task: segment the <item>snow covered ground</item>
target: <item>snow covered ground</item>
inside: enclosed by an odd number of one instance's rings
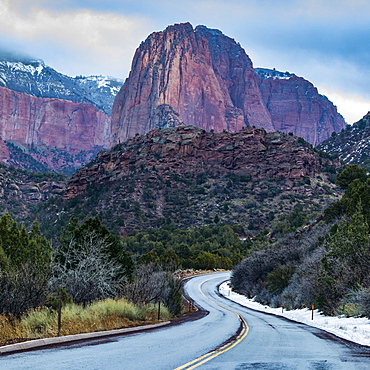
[[[360,344],[370,346],[370,320],[366,318],[349,318],[340,316],[338,317],[331,317],[322,315],[318,310],[313,310],[313,321],[312,318],[312,311],[308,309],[301,309],[288,311],[284,309],[282,313],[282,308],[272,308],[253,301],[253,299],[249,299],[242,295],[231,291],[227,281],[219,287],[219,292],[227,298],[240,304],[258,311],[270,313],[278,316],[282,316],[295,321],[320,328],[337,336]]]

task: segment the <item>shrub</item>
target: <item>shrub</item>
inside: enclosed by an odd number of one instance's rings
[[[82,303],[98,299],[103,299],[117,296],[125,279],[121,272],[121,267],[119,263],[111,258],[108,253],[109,246],[106,239],[98,236],[93,231],[84,237],[82,244],[77,247],[73,239],[67,248],[58,250],[58,259],[54,262],[52,276],[50,283],[52,290],[56,290],[62,286],[73,298],[76,303]]]

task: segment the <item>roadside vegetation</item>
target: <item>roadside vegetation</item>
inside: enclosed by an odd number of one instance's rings
[[[205,270],[230,269],[248,253],[250,241],[241,242],[237,234],[243,235],[243,228],[218,225],[191,230],[178,230],[171,224],[158,229],[132,233],[123,238],[112,234],[97,218],[89,218],[81,223],[73,217],[59,235],[56,248],[42,235],[37,220],[29,229],[13,220],[9,214],[4,214],[0,219],[0,344],[31,338],[42,338],[58,335],[58,309],[61,309],[61,321],[60,334],[64,335],[134,326],[158,321],[158,309],[160,308],[159,321],[175,317],[183,312],[180,271],[198,269]]]
[[[129,327],[158,322],[158,304],[135,305],[122,298],[120,299],[109,299],[93,302],[85,306],[79,305],[74,303],[70,303],[63,305],[61,315],[62,319],[62,323],[60,335],[69,335],[89,332],[109,330]],[[30,310],[19,318],[12,316],[0,315],[0,344],[12,343],[16,337],[17,340],[53,337],[58,336],[58,319],[57,310],[47,307],[41,307]],[[172,317],[166,307],[161,306],[160,313],[160,320],[165,321]]]
[[[58,330],[57,319],[58,304],[61,304],[62,318],[61,335],[65,335],[90,331],[113,329],[158,321],[158,307],[161,302],[160,320],[165,320],[182,312],[181,282],[173,275],[172,271],[152,262],[145,264],[135,261],[132,254],[124,250],[121,240],[113,235],[97,219],[88,219],[80,225],[74,218],[60,236],[58,248],[52,248],[51,244],[41,233],[36,221],[28,232],[24,225],[18,225],[8,213],[0,217],[0,343],[5,343],[15,339],[55,336]]]
[[[370,318],[370,178],[365,169],[354,165],[349,165],[337,176],[337,184],[345,191],[341,199],[331,204],[317,220],[308,227],[297,232],[266,237],[252,248],[251,254],[234,269],[231,280],[233,288],[237,291],[255,299],[259,302],[276,307],[283,305],[288,309],[308,307],[312,305],[330,315],[343,314],[349,316],[362,315]]]

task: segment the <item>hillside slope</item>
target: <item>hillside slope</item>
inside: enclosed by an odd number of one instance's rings
[[[137,136],[106,151],[100,152],[97,157],[74,174],[68,183],[62,200],[46,206],[43,217],[49,217],[48,222],[62,223],[72,215],[82,218],[99,215],[103,222],[121,234],[173,222],[180,227],[193,227],[215,223],[240,224],[252,234],[283,221],[285,216],[298,207],[307,219],[312,212],[319,211],[338,196],[335,186],[328,180],[340,163],[319,156],[310,144],[299,138],[279,132],[268,133],[263,129],[247,128],[235,133],[210,133],[192,126],[152,130],[144,136]]]
[[[334,134],[318,146],[318,149],[322,150],[332,155],[337,156],[347,164],[357,164],[370,170],[370,111],[362,119],[350,126],[348,126],[338,134]]]

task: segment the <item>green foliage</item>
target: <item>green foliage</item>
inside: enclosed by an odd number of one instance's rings
[[[247,254],[250,247],[250,241],[240,242],[238,235],[245,235],[242,226],[234,225],[234,227],[218,224],[210,227],[204,227],[189,230],[175,229],[173,225],[165,226],[159,229],[151,229],[144,232],[133,232],[126,237],[122,238],[122,242],[125,247],[125,250],[139,257],[137,260],[139,264],[144,264],[155,263],[160,265],[163,269],[173,271],[179,268],[197,268],[206,269],[221,268],[230,269],[233,265],[237,263]]]
[[[164,299],[165,306],[166,306],[171,314],[176,315],[180,314],[182,311],[182,295],[181,284],[180,280],[177,279],[168,274],[167,276],[168,286],[168,291],[167,295]]]
[[[266,278],[267,283],[266,286],[268,291],[273,294],[279,294],[283,292],[285,288],[289,285],[290,280],[294,273],[296,268],[293,263],[289,263],[285,265],[279,264],[276,268],[269,273]]]
[[[294,206],[292,212],[286,214],[282,217],[281,221],[274,226],[274,231],[277,233],[286,234],[290,232],[294,231],[303,226],[308,224],[310,214],[307,214],[304,204],[299,203]]]
[[[355,164],[351,165],[349,165],[339,174],[338,174],[336,183],[344,190],[347,190],[349,186],[353,181],[357,179],[361,181],[361,182],[365,182],[368,176],[367,176],[365,168],[359,166]]]
[[[11,218],[9,214],[5,214],[0,219],[0,312],[18,315],[29,308],[41,305],[45,302],[47,291],[47,283],[50,272],[51,255],[52,251],[50,244],[41,234],[37,221],[35,221],[29,233],[24,226],[19,227],[17,223]]]
[[[28,233],[24,225],[19,228],[18,224],[12,219],[10,215],[7,213],[0,218],[0,263],[3,267],[3,269],[16,269],[24,264],[29,264],[36,265],[40,271],[46,273],[50,267],[51,255],[51,247],[49,242],[41,234],[37,220],[33,223],[31,231]]]
[[[365,169],[357,166],[358,165],[350,165],[345,168],[337,177],[336,183],[341,186],[341,188],[345,190],[345,192],[341,199],[332,203],[324,212],[324,219],[329,222],[346,215],[350,217],[355,213],[359,204],[361,204],[363,213],[368,224],[370,220],[370,180],[367,175]]]
[[[103,225],[101,223],[98,217],[86,219],[83,223],[79,224],[77,217],[72,217],[66,227],[62,231],[59,239],[60,245],[58,248],[56,255],[56,260],[60,259],[59,251],[64,251],[68,249],[72,241],[77,249],[83,245],[88,235],[92,233],[97,237],[106,240],[107,250],[105,251],[111,260],[116,260],[121,266],[122,270],[122,274],[129,278],[130,278],[133,272],[134,266],[130,253],[124,250],[120,240],[115,236]]]
[[[272,243],[262,240],[252,253],[236,267],[231,280],[234,288],[266,304],[274,305],[278,302],[287,302],[287,307],[296,308],[314,304],[328,314],[335,314],[339,313],[347,315],[359,314],[370,315],[370,302],[368,290],[370,279],[370,182],[365,170],[354,165],[346,168],[338,177],[338,182],[345,192],[341,200],[335,202],[325,210],[323,219],[327,222],[313,223],[308,229],[285,236],[277,233],[278,240]],[[277,225],[275,231],[288,232],[303,224],[306,217],[303,205],[296,205],[292,213],[285,216],[284,220]]]
[[[321,307],[326,313],[331,313],[348,292],[365,283],[370,277],[370,241],[369,226],[364,216],[361,211],[361,206],[358,209],[351,218],[349,222],[342,220],[334,232],[330,233],[326,239],[325,246],[327,251],[322,259],[322,266],[319,277],[319,292],[324,299]]]
[[[60,300],[63,307],[68,304],[72,304],[73,303],[73,299],[71,295],[69,295],[66,289],[62,287],[59,287],[55,292],[48,295],[46,305],[47,306],[55,310],[57,310],[58,309],[59,301]]]

